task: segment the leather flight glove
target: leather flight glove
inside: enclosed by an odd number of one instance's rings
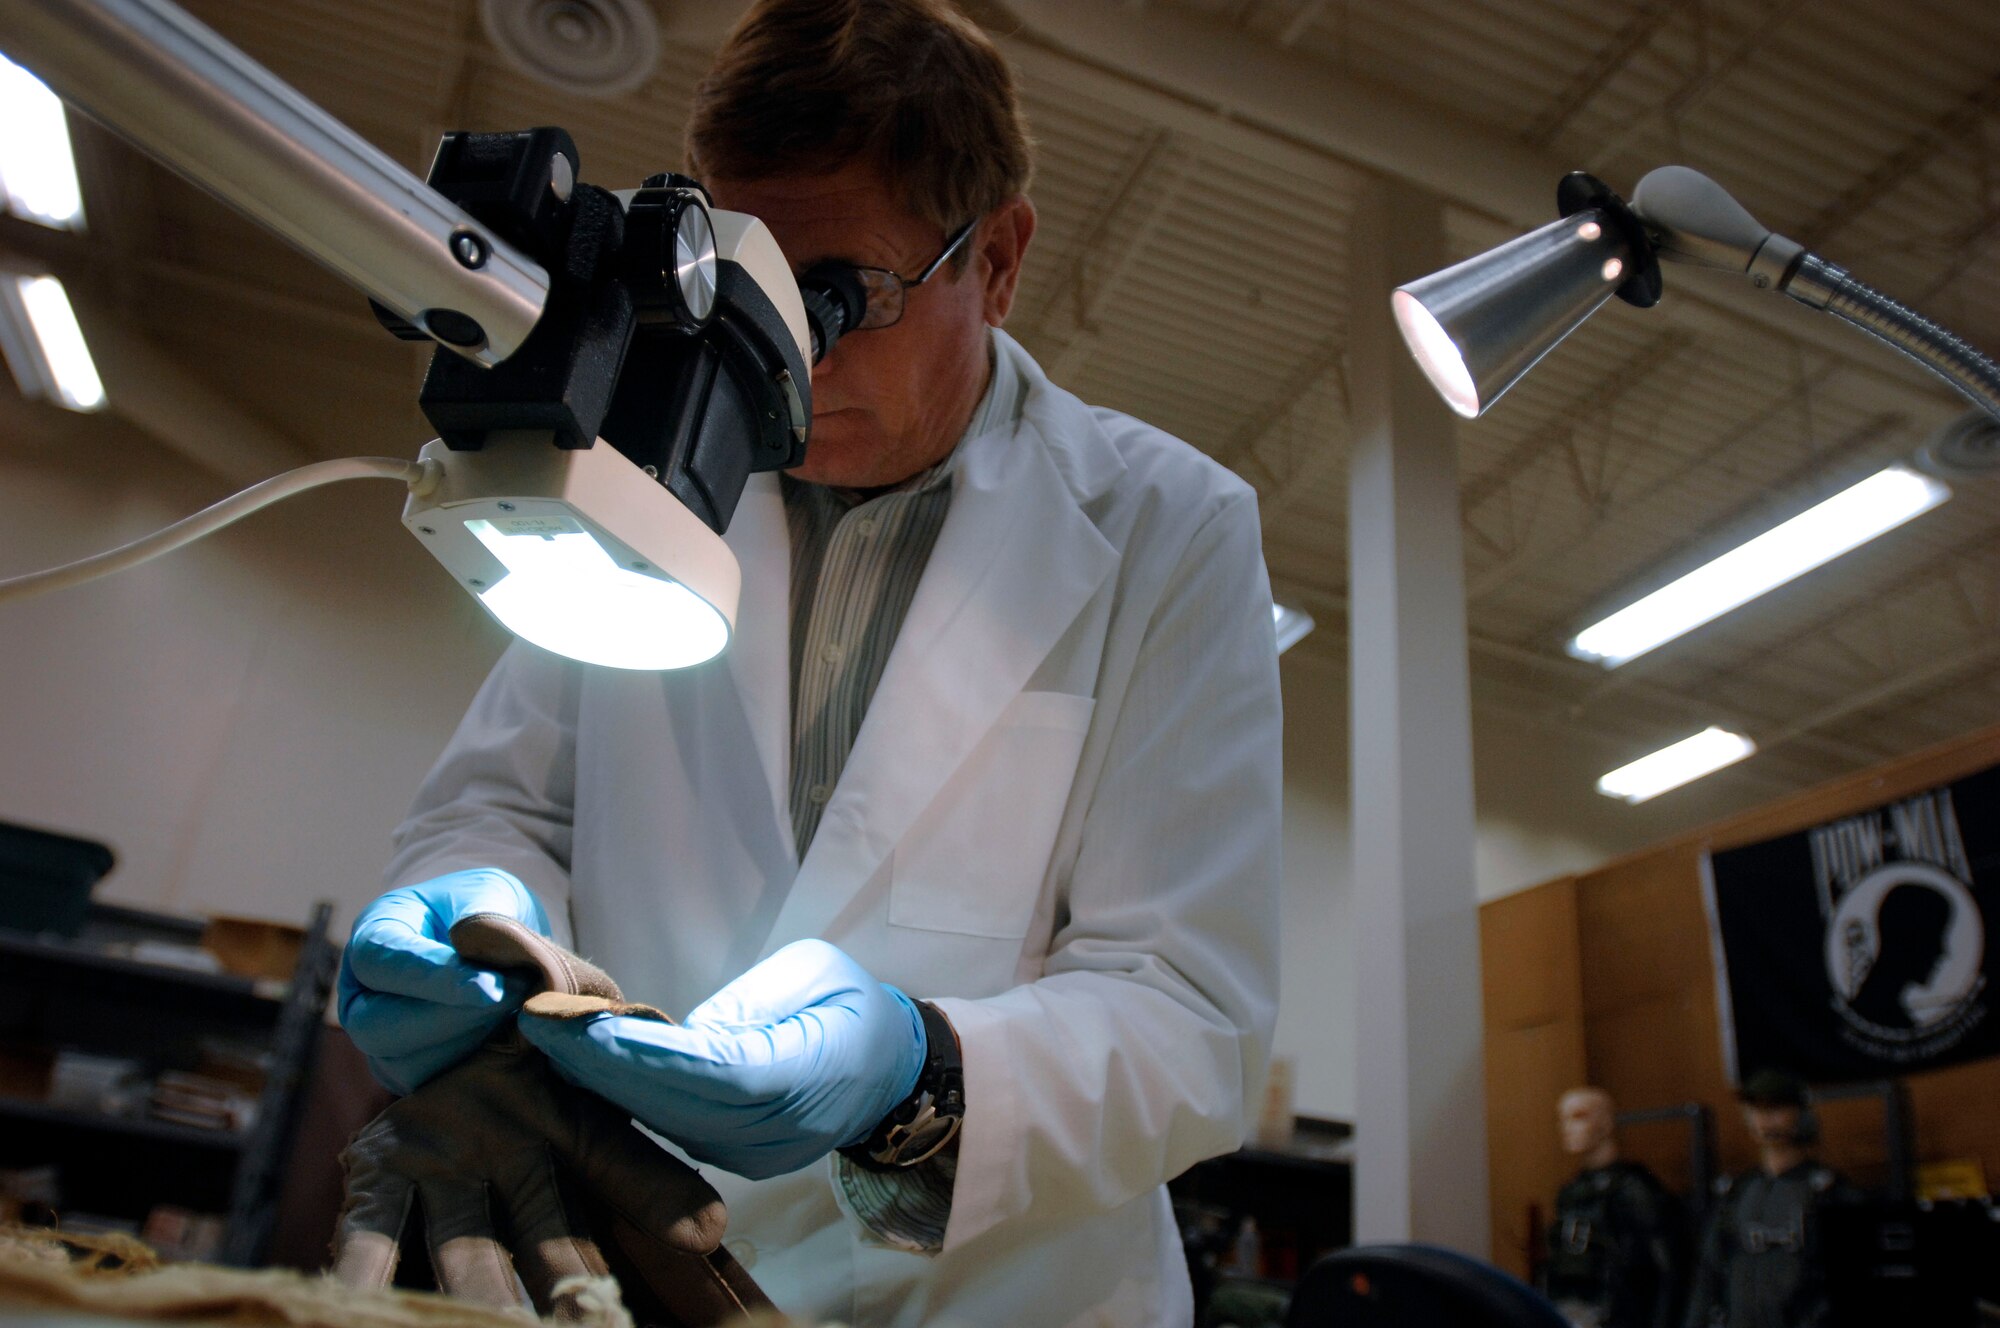
[[[532,893],[512,874],[496,869],[478,867],[386,892],[360,914],[345,949],[337,983],[338,1021],[367,1058],[375,1078],[392,1091],[404,1095],[477,1049],[524,1000],[530,988],[521,976],[466,962],[449,941],[452,926],[475,914],[492,914],[518,922],[543,938],[551,935],[547,915]]]
[[[824,941],[806,940],[782,948],[698,1006],[681,1026],[613,1014],[559,1021],[524,1011],[518,1026],[569,1081],[616,1104],[696,1158],[753,1180],[800,1170],[836,1148],[859,1142],[915,1089],[927,1046],[921,1016],[907,995],[876,980],[846,954]]]
[[[350,1288],[382,1288],[392,1283],[403,1248],[421,1233],[439,1290],[496,1309],[530,1307],[560,1323],[591,1321],[592,1280],[615,1276],[623,1301],[638,1321],[670,1328],[709,1328],[771,1304],[722,1244],[727,1212],[713,1188],[692,1169],[633,1129],[625,1112],[561,1081],[514,1030],[503,1028],[481,1048],[398,1101],[360,1131],[342,1154],[347,1194],[336,1237],[333,1277]],[[609,1011],[641,1020],[665,1020],[657,1010],[625,1002],[609,976],[518,923],[492,914],[473,914],[449,934],[460,956],[524,975],[530,1006],[560,1020]]]

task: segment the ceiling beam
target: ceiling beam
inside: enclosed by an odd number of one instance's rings
[[[1673,92],[1664,102],[1650,106],[1627,123],[1617,135],[1596,150],[1598,159],[1609,159],[1661,118],[1672,123],[1691,109],[1752,57],[1767,50],[1778,29],[1806,5],[1807,0],[1783,0],[1765,12],[1756,25],[1721,58],[1703,62],[1694,75]]]
[[[1177,206],[1198,173],[1209,146],[1198,139],[1188,145],[1149,204],[1142,219],[1121,236],[1114,261],[1086,290],[1080,285],[1072,293],[1078,297],[1072,312],[1076,331],[1047,368],[1050,378],[1059,383],[1071,382],[1101,340],[1100,313]]]
[[[1462,505],[1468,513],[1478,509],[1524,474],[1540,457],[1557,446],[1564,435],[1584,421],[1594,419],[1616,408],[1616,404],[1699,342],[1686,329],[1669,328],[1603,376],[1587,393],[1567,403],[1547,420],[1537,423],[1522,441],[1508,451],[1495,466],[1466,484],[1462,491]]]
[[[1939,687],[1964,674],[2000,662],[2000,640],[1987,640],[1904,672],[1860,692],[1849,695],[1807,715],[1759,742],[1760,752],[1803,739],[1846,718],[1893,703],[1915,693]]]
[[[1087,302],[1088,278],[1092,255],[1111,233],[1113,224],[1125,209],[1142,182],[1152,173],[1172,138],[1169,130],[1153,127],[1140,137],[1113,187],[1103,195],[1105,200],[1055,265],[1059,275],[1049,283],[1048,289],[1029,325],[1031,335],[1045,336],[1062,300],[1070,299],[1078,309]],[[1071,321],[1081,328],[1085,320],[1080,313]]]
[[[1315,23],[1327,7],[1329,0],[1305,0],[1287,21],[1277,38],[1278,45],[1288,48],[1294,46]]]
[[[1928,124],[1906,144],[1794,230],[1793,238],[1810,249],[1818,249],[1828,238],[1865,213],[1952,145],[1978,129],[1983,120],[2000,108],[2000,75],[1996,75]]]
[[[1265,405],[1246,418],[1212,454],[1217,461],[1234,468],[1248,455],[1315,390],[1325,377],[1342,369],[1346,353],[1346,331],[1341,328],[1309,350],[1266,401]]]
[[[1512,221],[1546,222],[1553,211],[1553,186],[1565,171],[1550,159],[1465,114],[1415,102],[1399,92],[1338,73],[1317,61],[1245,34],[1231,25],[1182,12],[1159,10],[1136,22],[1114,7],[1063,0],[997,0],[984,6],[1014,20],[992,25],[1010,55],[1029,48],[1097,67],[1128,82],[1338,157],[1375,173],[1409,181],[1445,199],[1463,202]]]
[[[1562,90],[1551,105],[1532,122],[1522,137],[1535,146],[1548,146],[1605,85],[1624,70],[1635,55],[1649,45],[1656,33],[1691,0],[1646,0],[1635,9],[1622,29]]]
[[[1869,601],[1878,603],[1907,598],[1912,590],[1940,578],[1952,582],[1954,597],[1963,592],[1956,584],[1961,567],[1985,554],[1991,561],[1996,555],[1996,537],[2000,537],[2000,522],[1981,527],[1966,539],[1868,591]],[[1742,673],[1854,622],[1851,603],[1834,606],[1779,639],[1708,671],[1696,688],[1703,692],[1734,674]],[[1983,624],[1969,626],[1968,635],[1983,635]],[[1578,704],[1587,704],[1594,698],[1588,697]]]

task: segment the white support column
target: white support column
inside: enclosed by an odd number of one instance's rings
[[[1358,1007],[1355,1236],[1358,1242],[1424,1240],[1490,1259],[1481,985],[1476,895],[1467,641],[1454,419],[1408,357],[1390,314],[1391,289],[1446,263],[1440,200],[1406,183],[1384,179],[1366,190],[1350,235],[1350,381],[1352,424],[1349,509],[1352,799]]]

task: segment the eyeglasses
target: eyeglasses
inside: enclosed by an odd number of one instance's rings
[[[913,279],[907,279],[888,269],[849,265],[866,294],[866,306],[862,317],[852,331],[887,328],[898,322],[904,314],[907,292],[927,282],[965,242],[977,225],[976,218],[964,225],[949,238],[943,250]]]

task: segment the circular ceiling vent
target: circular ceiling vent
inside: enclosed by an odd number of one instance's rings
[[[488,37],[511,65],[548,86],[594,99],[614,96],[635,90],[651,76],[658,62],[660,43],[658,19],[647,0],[481,0],[481,18]]]
[[[1910,461],[1917,469],[1943,480],[1967,480],[2000,476],[2000,423],[1982,411],[1975,411],[1959,418],[1941,429],[1917,449]]]

